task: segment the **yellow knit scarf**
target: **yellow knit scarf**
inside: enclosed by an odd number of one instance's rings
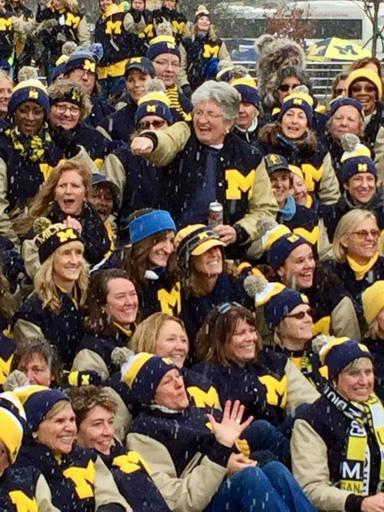
[[[379,255],[378,251],[365,265],[362,265],[358,263],[353,259],[349,256],[347,255],[346,259],[348,264],[353,271],[354,271],[357,282],[358,281],[362,280],[365,276],[372,268],[375,264],[378,259]]]

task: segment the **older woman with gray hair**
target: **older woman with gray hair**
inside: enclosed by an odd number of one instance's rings
[[[264,216],[275,216],[277,212],[277,205],[273,195],[262,157],[257,149],[251,147],[231,132],[238,116],[241,98],[239,92],[232,86],[223,82],[207,81],[198,88],[192,96],[193,112],[193,128],[190,136],[182,150],[176,147],[175,141],[167,129],[160,132],[147,131],[133,140],[131,148],[133,152],[144,156],[157,165],[166,166],[161,177],[162,196],[164,203],[159,207],[166,207],[179,227],[200,223],[207,224],[209,215],[210,203],[217,201],[223,206],[223,218],[219,219],[214,229],[225,244],[235,244],[233,256],[241,257],[244,247],[258,236],[257,223]]]

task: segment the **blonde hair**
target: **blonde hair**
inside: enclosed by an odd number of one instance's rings
[[[375,215],[370,211],[359,209],[353,209],[342,216],[337,225],[334,236],[333,245],[333,253],[336,260],[341,263],[346,262],[347,250],[346,245],[348,240],[352,233],[358,226],[361,222],[367,219],[373,219],[377,225],[377,221]]]
[[[22,235],[26,234],[31,228],[35,219],[41,216],[46,216],[52,208],[54,201],[55,193],[55,189],[60,179],[65,172],[70,171],[76,171],[81,177],[86,190],[86,199],[88,198],[91,187],[91,181],[92,175],[90,171],[86,166],[71,159],[69,160],[62,160],[52,171],[47,180],[43,185],[38,193],[32,200],[27,211],[16,217],[13,223],[13,227],[17,234]]]
[[[355,370],[362,369],[366,368],[367,364],[366,365],[367,360],[371,362],[372,366],[373,366],[372,360],[366,357],[361,357],[356,359],[355,359],[348,364],[347,366],[342,369],[340,373],[348,373]]]
[[[154,354],[156,353],[156,345],[160,330],[167,321],[173,321],[179,324],[185,333],[186,331],[183,321],[178,318],[161,312],[157,312],[149,316],[138,325],[130,341],[130,347],[135,353],[144,352],[148,352]]]
[[[49,308],[56,313],[59,313],[61,306],[61,299],[54,279],[53,270],[54,259],[55,255],[61,248],[60,246],[54,253],[50,255],[37,272],[34,281],[34,291],[42,302],[44,308],[48,307]],[[85,260],[83,259],[83,266],[76,284],[79,294],[78,302],[81,307],[85,303],[87,295],[89,277]],[[66,249],[76,249],[78,248],[85,249],[82,243],[78,241],[73,241],[65,244]]]

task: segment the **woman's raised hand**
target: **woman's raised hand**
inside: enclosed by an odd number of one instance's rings
[[[239,403],[241,402],[237,400],[233,402],[227,401],[225,405],[221,422],[217,422],[211,414],[206,414],[212,426],[212,430],[217,441],[221,444],[228,447],[232,447],[245,429],[250,425],[254,418],[251,415],[246,421],[242,422],[244,411],[244,406]]]

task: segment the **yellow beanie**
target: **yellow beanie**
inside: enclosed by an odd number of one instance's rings
[[[364,68],[360,68],[353,71],[348,75],[346,86],[347,86],[348,96],[350,96],[350,89],[353,83],[359,80],[367,80],[374,84],[378,92],[378,100],[380,100],[382,96],[382,92],[383,86],[381,79],[377,72],[371,69]]]
[[[362,294],[362,302],[364,316],[369,326],[374,321],[380,312],[384,307],[384,280],[378,280],[372,285],[364,290]]]
[[[22,406],[16,395],[11,392],[5,392],[0,394],[0,421],[1,427],[0,438],[1,442],[5,445],[8,451],[11,463],[14,462],[20,449],[24,433],[24,424],[25,414]]]

